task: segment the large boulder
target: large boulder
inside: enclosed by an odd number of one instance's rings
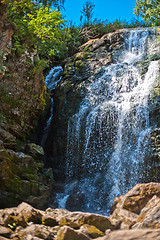
[[[62,226],[66,225],[76,229],[86,224],[93,226],[94,226],[98,229],[103,232],[108,229],[113,229],[113,226],[111,222],[108,217],[100,216],[102,215],[88,213],[78,212],[69,212],[68,210],[62,209],[57,209],[53,210],[49,208],[49,209],[46,210],[46,214],[42,217],[42,222],[47,225],[48,222],[50,223],[48,225],[51,226],[51,222],[53,222],[53,225],[54,227],[55,221],[61,226]]]
[[[97,238],[97,240],[160,240],[160,229],[156,230],[146,229],[148,230],[140,229],[135,229],[133,230],[125,230],[109,232],[106,236],[101,238]]]
[[[91,239],[82,233],[67,226],[63,226],[63,228],[62,226],[58,232],[56,239],[57,240],[87,240]]]
[[[160,194],[160,183],[156,183],[152,182],[150,183],[142,184],[138,184],[125,195],[120,197],[115,198],[112,208],[112,214],[110,218],[113,222],[115,224],[121,228],[121,229],[140,228],[159,228],[160,226],[160,214],[159,210]]]

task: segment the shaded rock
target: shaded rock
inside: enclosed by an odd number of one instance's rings
[[[51,226],[51,227],[59,225],[58,224],[58,222],[56,221],[57,220],[51,217],[45,216],[45,214],[42,218],[42,224],[46,225],[47,226]]]
[[[16,139],[12,134],[7,131],[6,131],[0,127],[0,140],[4,142],[3,143],[4,147],[9,148],[15,148],[16,144]]]
[[[65,227],[61,227],[57,234],[56,240],[88,240],[91,239],[82,233],[71,228],[67,226],[63,226]]]
[[[16,224],[16,226],[19,226],[26,227],[29,222],[40,223],[41,223],[42,215],[43,215],[43,211],[38,210],[34,208],[30,205],[26,203],[22,203],[16,208],[11,208],[0,210],[0,225],[7,227],[9,223],[11,225]]]
[[[41,170],[44,165],[42,161],[35,161],[31,156],[27,155],[22,152],[16,152],[12,150],[6,149],[2,146],[0,146],[0,199],[1,207],[11,207],[18,204],[24,200],[35,206],[39,208],[43,208],[46,204],[47,200],[50,195],[52,188],[53,176],[50,168],[47,173],[46,169],[46,175],[43,175]]]
[[[8,238],[1,236],[0,235],[0,240],[8,240]],[[17,240],[17,239],[16,238],[16,240]]]
[[[139,216],[136,222],[132,227],[133,228],[160,228],[160,197],[159,199],[156,195],[152,197],[152,198],[141,211]]]
[[[78,211],[82,209],[85,205],[86,201],[85,203],[86,198],[85,200],[85,195],[81,190],[79,187],[77,182],[76,181],[74,185],[73,183],[74,188],[70,190],[69,195],[66,202],[66,209],[70,210],[71,211]]]
[[[42,147],[33,143],[28,143],[30,144],[27,144],[25,148],[25,152],[30,155],[35,159],[41,159],[44,155],[44,151]]]

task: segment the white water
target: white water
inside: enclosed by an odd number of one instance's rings
[[[61,80],[62,76],[61,77],[63,70],[64,69],[60,66],[59,66],[52,68],[49,73],[46,77],[45,79],[45,83],[46,85],[49,90],[54,90],[60,80]]]
[[[61,80],[62,76],[61,77],[63,70],[64,69],[60,66],[55,66],[57,67],[52,68],[48,74],[45,78],[45,84],[50,91],[51,89],[51,91],[55,89],[59,81]],[[51,123],[53,116],[53,98],[51,98],[50,110],[49,117],[46,122],[45,126],[43,130],[43,136],[40,143],[41,146],[44,147],[47,140],[48,135],[50,128]]]
[[[148,30],[135,30],[130,32],[129,36],[125,40],[125,45],[123,50],[116,59],[117,63],[105,67],[103,75],[87,87],[87,93],[80,106],[79,112],[70,119],[68,125],[68,142],[67,151],[66,174],[68,181],[65,194],[62,195],[66,202],[69,195],[68,184],[74,180],[78,180],[75,189],[69,189],[74,191],[74,195],[76,191],[85,195],[86,204],[84,208],[74,209],[96,212],[106,214],[112,203],[115,197],[125,193],[137,183],[141,181],[141,174],[144,168],[144,159],[147,147],[150,131],[148,105],[148,97],[158,76],[159,68],[158,61],[154,61],[150,62],[148,69],[142,78],[137,63],[145,59],[147,39],[150,36]]]

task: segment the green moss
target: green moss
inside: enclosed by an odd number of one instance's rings
[[[156,55],[158,54],[154,54],[150,56],[150,61],[153,61],[160,60],[160,56]]]
[[[75,63],[76,69],[79,73],[83,72],[86,68],[87,63],[86,62],[81,60],[77,60]]]

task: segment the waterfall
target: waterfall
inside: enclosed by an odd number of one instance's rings
[[[49,71],[49,72],[45,78],[45,84],[50,91],[53,91],[56,87],[59,81],[61,80],[62,76],[61,76],[63,72],[63,68],[61,66],[57,66],[53,68]],[[46,121],[43,131],[43,135],[42,138],[40,142],[40,145],[43,147],[45,147],[45,144],[47,140],[49,131],[50,131],[50,127],[53,115],[53,98],[51,98],[51,102],[50,107],[48,120],[47,118]]]
[[[138,66],[146,57],[147,39],[151,36],[149,30],[144,30],[130,30],[130,34],[126,35],[123,50],[115,52],[114,63],[104,68],[104,73],[100,78],[93,81],[86,87],[86,95],[80,105],[79,111],[69,119],[68,126],[67,149],[66,172],[66,189],[61,199],[65,199],[65,203],[70,192],[79,198],[79,196],[84,196],[83,205],[79,200],[79,210],[89,211],[107,214],[115,197],[124,194],[137,183],[142,181],[142,172],[144,169],[144,160],[148,144],[148,140],[151,129],[149,123],[148,98],[152,88],[158,76],[159,66],[157,61],[151,61],[148,65],[146,72],[142,75]]]
[[[48,74],[45,79],[45,83],[48,89],[50,90],[54,90],[56,87],[59,81],[61,80],[62,76],[61,76],[63,72],[63,68],[61,66],[57,66],[53,68],[52,68]]]

